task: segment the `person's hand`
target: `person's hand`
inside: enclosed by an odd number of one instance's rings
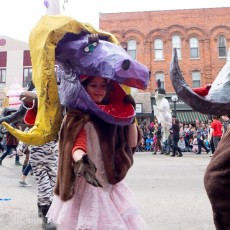
[[[125,96],[123,100],[124,103],[127,104],[133,104],[131,105],[135,108],[133,109],[136,109],[136,103],[133,97],[131,96],[133,95],[128,94],[126,95]]]
[[[74,172],[77,177],[79,177],[84,176],[85,180],[90,184],[96,187],[103,187],[97,179],[95,173],[96,175],[96,170],[97,170],[95,165],[90,159],[86,153],[81,159],[74,163]]]

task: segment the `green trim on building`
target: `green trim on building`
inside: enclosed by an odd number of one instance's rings
[[[207,123],[208,119],[208,115],[199,113],[200,112],[192,111],[177,111],[176,114],[177,117],[181,123],[188,124],[195,124],[197,119],[198,120],[201,122],[203,122]]]

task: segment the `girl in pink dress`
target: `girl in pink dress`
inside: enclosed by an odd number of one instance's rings
[[[63,121],[60,133],[59,144],[59,161],[57,183],[55,189],[55,195],[47,216],[49,220],[57,224],[59,230],[142,230],[146,229],[146,225],[138,211],[138,205],[133,193],[124,180],[129,168],[133,165],[133,155],[141,137],[139,129],[136,125],[135,120],[129,125],[121,126],[107,123],[95,115],[89,114],[76,109],[74,110],[68,110]],[[90,96],[98,105],[104,104],[109,93],[110,85],[109,81],[100,77],[87,77],[82,83]],[[135,102],[131,95],[126,95],[123,100],[123,103],[132,104],[135,108]]]

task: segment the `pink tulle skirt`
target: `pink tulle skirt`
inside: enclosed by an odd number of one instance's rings
[[[124,181],[122,181],[116,185],[104,184],[102,188],[97,188],[87,183],[84,178],[79,178],[75,186],[75,194],[73,198],[65,202],[55,195],[51,206],[47,215],[49,220],[58,225],[58,230],[143,230],[147,229],[145,222],[139,214],[136,200],[133,193]]]

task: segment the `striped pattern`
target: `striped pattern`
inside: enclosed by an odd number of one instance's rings
[[[37,192],[38,200],[38,204],[42,206],[44,205],[48,205],[52,202],[53,196],[53,189],[56,182],[57,169],[58,157],[58,150],[57,141],[52,141],[48,143],[43,145],[37,146],[33,146],[30,151],[30,163],[32,167],[33,173],[38,186],[38,194]]]
[[[180,122],[182,122],[184,124],[195,124],[196,122],[196,120],[202,121],[206,123],[207,123],[208,119],[208,115],[199,113],[200,112],[192,111],[178,111],[177,110],[176,115]]]

